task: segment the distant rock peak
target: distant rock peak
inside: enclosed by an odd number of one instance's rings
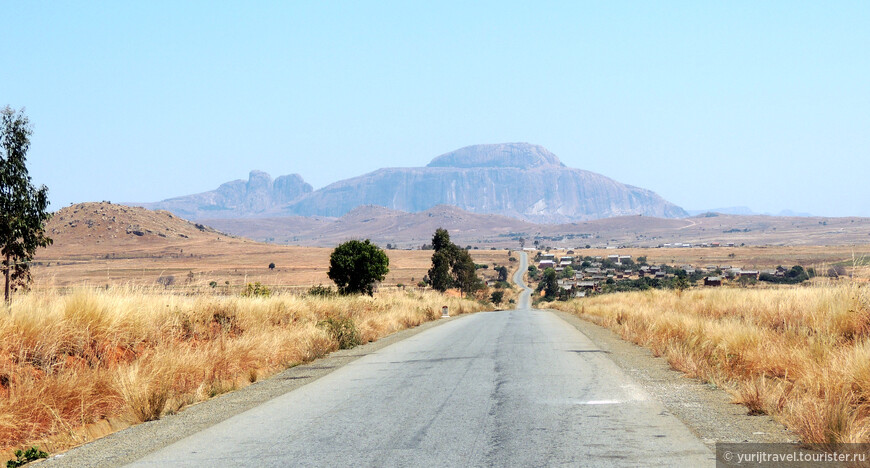
[[[515,168],[528,169],[547,166],[565,167],[557,156],[541,146],[527,143],[503,143],[501,144],[488,144],[468,146],[439,156],[433,159],[426,167],[434,167],[471,168],[475,167],[504,168]]]

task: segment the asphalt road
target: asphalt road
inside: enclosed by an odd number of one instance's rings
[[[713,454],[683,424],[625,374],[581,332],[552,313],[528,309],[528,294],[523,295],[514,311],[480,313],[452,320],[354,361],[317,380],[166,447],[135,462],[131,466],[627,466],[713,466]],[[527,267],[524,253],[520,271]]]

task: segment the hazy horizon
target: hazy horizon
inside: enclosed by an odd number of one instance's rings
[[[316,188],[385,167],[422,167],[434,157],[467,145],[523,141],[546,147],[570,167],[597,172],[618,181],[651,190],[689,211],[744,205],[759,213],[804,212],[822,216],[870,216],[870,188],[862,181],[869,170],[870,58],[863,48],[870,40],[870,5],[861,1],[820,4],[794,2],[546,4],[504,3],[410,5],[402,2],[292,4],[273,2],[233,6],[202,2],[122,4],[54,4],[15,2],[4,5],[9,41],[0,49],[10,71],[0,78],[4,105],[25,109],[35,128],[28,162],[34,182],[47,184],[53,210],[81,201],[147,202],[207,191],[258,168],[274,176],[297,173]]]

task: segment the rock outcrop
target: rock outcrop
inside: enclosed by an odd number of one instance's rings
[[[315,191],[297,175],[279,177],[274,181],[265,173],[253,171],[248,181],[238,180],[221,185],[217,190],[143,205],[150,208],[166,209],[189,219],[279,216],[315,216],[340,217],[361,205],[374,205],[405,212],[421,212],[438,205],[450,205],[478,214],[497,214],[540,223],[572,222],[628,215],[642,215],[669,218],[688,216],[683,209],[663,199],[652,191],[623,184],[600,174],[566,167],[557,156],[540,146],[524,143],[469,146],[434,158],[426,167],[381,169],[361,176],[337,182]]]
[[[145,203],[140,205],[150,209],[163,209],[174,213],[187,219],[216,218],[240,218],[261,215],[272,211],[277,207],[284,205],[312,192],[312,186],[305,182],[299,174],[286,175],[273,180],[270,175],[261,171],[255,170],[250,172],[248,180],[236,180],[222,184],[216,190],[190,195],[177,197],[154,203]]]
[[[289,204],[281,211],[285,214],[306,216],[317,215],[338,217],[364,203],[409,212],[423,211],[437,205],[452,205],[475,213],[504,215],[529,221],[550,223],[577,221],[628,215],[643,215],[669,218],[688,216],[683,209],[666,201],[652,191],[623,184],[596,173],[565,167],[557,157],[542,147],[525,143],[512,143],[495,145],[475,145],[436,157],[428,166],[421,168],[386,168],[358,177],[334,183]]]

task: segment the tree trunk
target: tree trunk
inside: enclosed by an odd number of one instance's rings
[[[7,252],[6,258],[5,281],[5,302],[9,304],[10,298],[10,285],[11,263],[11,255]]]

